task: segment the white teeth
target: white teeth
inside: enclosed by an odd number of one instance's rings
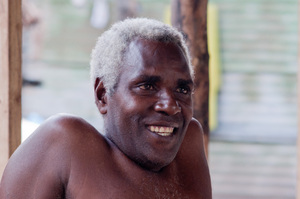
[[[155,126],[150,126],[150,131],[157,133],[159,135],[164,136],[168,136],[172,134],[174,129],[173,127],[169,127]]]
[[[153,133],[155,131],[155,127],[154,126],[150,126],[150,129]]]
[[[155,127],[155,132],[159,132],[159,128],[157,127]]]

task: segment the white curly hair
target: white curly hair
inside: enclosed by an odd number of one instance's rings
[[[168,25],[156,20],[144,18],[131,18],[114,24],[111,28],[102,34],[98,39],[95,47],[92,51],[90,65],[91,79],[94,84],[96,78],[101,78],[108,93],[112,95],[117,85],[123,59],[130,42],[137,38],[176,44],[182,49],[186,57],[192,79],[194,76],[194,71],[191,62],[190,56],[182,34],[174,28]]]

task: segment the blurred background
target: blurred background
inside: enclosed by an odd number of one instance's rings
[[[296,146],[297,130],[297,82],[298,4],[297,0],[209,0],[208,11],[208,35],[210,59],[210,129],[209,162],[211,171],[214,199],[296,199],[296,184],[297,150]],[[39,124],[53,114],[64,112],[74,114],[87,120],[97,128],[101,126],[97,109],[94,104],[93,87],[89,79],[89,58],[98,36],[115,22],[130,17],[144,17],[153,18],[170,24],[170,0],[42,0],[23,0],[23,52],[22,127],[22,140],[26,139]]]

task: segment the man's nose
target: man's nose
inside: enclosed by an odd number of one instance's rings
[[[174,115],[180,112],[181,112],[181,108],[178,103],[176,99],[175,100],[171,93],[163,92],[160,96],[154,107],[155,111],[167,114],[168,115]]]

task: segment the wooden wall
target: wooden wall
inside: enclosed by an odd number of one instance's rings
[[[252,142],[291,143],[296,144],[297,128],[297,79],[297,49],[298,33],[297,0],[211,0],[208,2],[213,3],[217,6],[219,18],[220,53],[222,76],[219,100],[219,110],[218,114],[219,129],[215,132],[211,132],[211,138],[216,139]]]

